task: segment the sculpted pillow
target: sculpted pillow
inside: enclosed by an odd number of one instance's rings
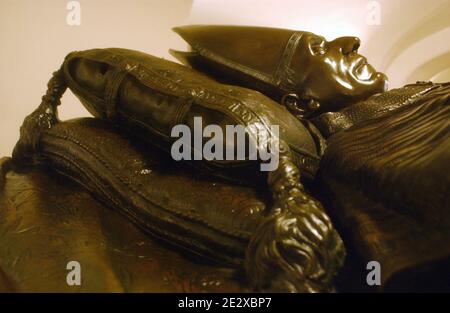
[[[59,123],[43,134],[41,138],[39,156],[43,162],[52,168],[78,182],[92,192],[103,202],[124,214],[147,231],[165,240],[189,250],[228,264],[241,265],[247,243],[254,232],[259,222],[267,212],[265,209],[267,200],[253,188],[233,185],[196,170],[177,164],[155,148],[141,143],[128,136],[121,135],[119,130],[103,120],[86,118]]]
[[[171,138],[171,130],[175,125],[184,124],[194,129],[194,117],[202,117],[204,125],[219,125],[225,134],[225,125],[243,125],[250,131],[249,135],[259,139],[267,140],[274,135],[270,126],[275,125],[279,126],[279,139],[287,142],[295,157],[295,162],[301,165],[303,175],[312,178],[318,167],[320,149],[307,127],[286,110],[287,109],[260,93],[246,88],[221,84],[187,67],[159,58],[135,51],[120,49],[95,49],[86,51],[72,53],[68,55],[62,67],[65,79],[69,87],[95,117],[111,120],[145,140],[158,145],[168,151],[176,138]],[[226,164],[228,170],[232,162],[234,167],[247,168],[251,160],[209,160],[215,172]],[[203,165],[207,162],[198,163]]]

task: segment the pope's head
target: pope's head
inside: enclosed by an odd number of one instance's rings
[[[323,112],[336,111],[387,89],[387,77],[382,73],[376,71],[358,51],[360,40],[355,37],[341,37],[328,42],[324,37],[308,32],[272,28],[239,26],[193,26],[174,28],[191,46],[193,51],[186,53],[173,51],[174,55],[182,61],[227,83],[240,85],[257,90],[282,103],[302,115],[309,116]]]
[[[387,77],[382,73],[375,70],[373,66],[368,63],[366,58],[358,53],[361,41],[356,37],[340,37],[328,42],[324,37],[305,31],[300,38],[295,56],[292,61],[292,68],[297,69],[297,89],[295,93],[303,100],[313,99],[319,103],[322,111],[336,111],[357,101],[367,98],[372,95],[387,90]]]

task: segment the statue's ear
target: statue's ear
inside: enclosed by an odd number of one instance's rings
[[[289,94],[287,94],[283,96],[281,100],[281,104],[286,107],[286,108],[290,113],[299,118],[303,118],[305,111],[299,104],[300,103],[300,99],[298,95],[293,93]]]
[[[303,99],[294,93],[290,93],[283,96],[281,100],[281,104],[285,106],[289,112],[295,116],[300,119],[308,118],[309,117],[320,108],[320,104],[317,100],[313,99]]]

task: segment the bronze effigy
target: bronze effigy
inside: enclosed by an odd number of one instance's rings
[[[9,167],[27,164],[46,164],[81,184],[102,202],[123,214],[144,230],[184,249],[238,269],[244,269],[249,285],[256,290],[289,291],[333,291],[333,279],[342,265],[345,253],[342,242],[318,198],[325,204],[327,211],[344,228],[345,238],[362,260],[379,259],[387,273],[383,283],[395,281],[396,274],[411,268],[443,269],[449,260],[448,239],[448,177],[444,168],[448,162],[449,88],[446,84],[421,83],[386,92],[386,76],[375,71],[358,52],[359,39],[347,36],[330,42],[312,33],[258,27],[190,26],[175,29],[193,47],[191,52],[172,52],[183,62],[204,74],[180,65],[138,52],[122,49],[98,49],[71,53],[51,80],[40,107],[25,120],[12,162],[6,162],[2,168],[5,173]],[[167,152],[171,147],[170,128],[181,123],[191,126],[194,116],[202,116],[209,123],[221,125],[232,124],[250,125],[271,137],[270,124],[280,124],[280,165],[275,171],[264,174],[257,170],[258,163],[250,160],[193,162],[188,164],[200,168],[201,177],[168,161]],[[107,121],[87,120],[59,123],[57,119],[58,101],[68,86],[94,116]],[[424,232],[417,252],[404,238]],[[391,223],[409,220],[402,228],[391,227]],[[440,247],[432,250],[430,242]]]

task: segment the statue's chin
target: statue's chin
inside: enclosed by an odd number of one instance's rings
[[[370,75],[370,79],[366,80],[356,80],[355,85],[355,99],[360,100],[364,99],[381,92],[387,91],[388,87],[388,78],[384,73],[380,72],[374,72]]]
[[[388,90],[389,86],[389,82],[388,78],[384,73],[378,72],[377,73],[378,77],[379,75],[379,80],[381,83],[381,90],[378,92],[383,92]]]
[[[321,102],[322,106],[322,110],[320,110],[321,113],[329,111],[338,111],[344,108],[352,105],[358,102],[363,101],[374,95],[387,91],[388,87],[388,81],[387,76],[383,73],[379,72],[375,72],[372,77],[371,81],[354,81],[352,85],[352,92],[348,92],[348,89],[340,90],[333,99],[328,102],[324,101]]]

